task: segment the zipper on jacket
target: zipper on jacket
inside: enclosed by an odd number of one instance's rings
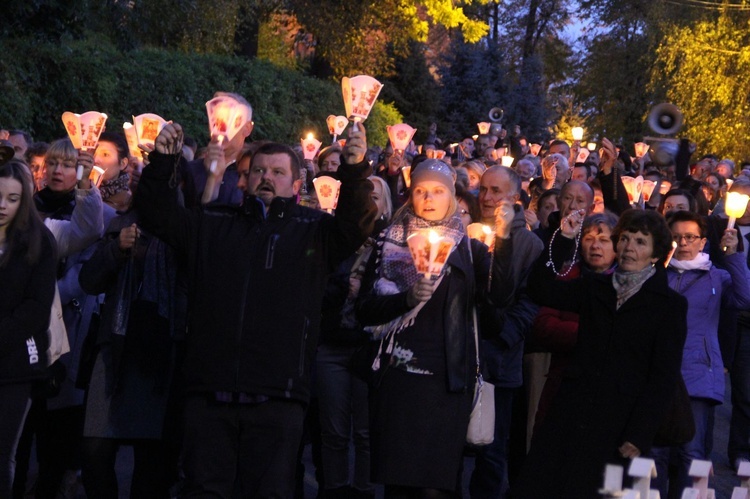
[[[266,257],[265,269],[272,269],[273,267],[274,253],[276,244],[280,236],[279,234],[273,234],[269,240]]]
[[[236,344],[237,352],[235,366],[235,392],[239,387],[239,377],[241,365],[242,339],[243,331],[244,327],[245,311],[247,304],[247,298],[251,281],[252,272],[248,271],[246,276],[241,299],[239,322],[236,334]],[[257,237],[261,230],[258,227],[254,236]],[[253,259],[254,254],[249,255],[249,259]]]
[[[308,333],[309,319],[305,315],[304,320],[302,334],[301,347],[299,360],[299,364],[298,373],[301,378],[304,373],[305,363],[306,345]]]

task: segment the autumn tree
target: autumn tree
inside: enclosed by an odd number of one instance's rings
[[[717,154],[741,160],[750,157],[750,145],[744,138],[750,135],[750,99],[750,12],[725,7],[713,20],[710,16],[693,24],[681,26],[674,25],[666,33],[656,52],[656,63],[652,72],[650,88],[657,93],[662,94],[681,109],[685,118],[684,134],[697,143],[700,152]]]

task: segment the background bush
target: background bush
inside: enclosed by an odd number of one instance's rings
[[[50,141],[65,135],[60,115],[66,111],[81,113],[93,110],[108,113],[107,127],[111,131],[120,131],[123,122],[132,120],[133,115],[151,112],[183,125],[188,134],[204,146],[209,138],[205,104],[218,90],[240,93],[253,105],[255,128],[251,138],[272,140],[293,144],[311,130],[325,145],[331,139],[324,121],[329,114],[344,115],[340,86],[272,65],[259,59],[245,60],[236,57],[205,54],[188,54],[152,49],[121,52],[104,38],[93,36],[85,40],[56,45],[27,39],[4,40],[0,71],[0,127],[28,130],[36,140]],[[387,140],[385,125],[400,123],[404,119],[393,105],[378,102],[366,123],[369,144],[384,146]]]

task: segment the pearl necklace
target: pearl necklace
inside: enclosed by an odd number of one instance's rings
[[[560,226],[555,230],[550,240],[548,247],[548,261],[546,262],[546,266],[551,268],[554,274],[559,277],[562,278],[568,275],[571,271],[576,261],[580,242],[583,223],[581,223],[577,230],[575,240],[575,246],[570,266],[568,268],[564,273],[559,273],[556,268],[552,256],[552,248],[555,237],[561,230]],[[562,222],[565,223],[572,214],[564,218]]]

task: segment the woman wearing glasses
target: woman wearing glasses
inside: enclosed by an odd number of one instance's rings
[[[657,485],[662,497],[679,497],[685,487],[691,486],[691,480],[688,475],[689,467],[693,459],[709,460],[713,428],[713,414],[715,406],[723,402],[725,385],[723,364],[719,347],[718,328],[721,308],[736,308],[747,309],[750,305],[750,275],[743,254],[737,252],[738,239],[736,229],[726,229],[720,242],[721,248],[725,248],[724,271],[713,266],[708,254],[702,252],[706,242],[707,226],[704,218],[694,212],[678,211],[669,216],[668,223],[677,248],[667,270],[669,286],[688,300],[687,337],[684,347],[681,371],[690,399],[696,430],[694,438],[688,443],[673,447],[653,447],[651,453],[657,464]],[[676,475],[669,481],[668,470],[670,463],[676,468]],[[672,494],[667,495],[668,484]]]

